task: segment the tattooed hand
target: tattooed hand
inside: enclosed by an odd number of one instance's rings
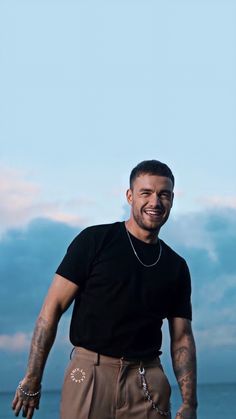
[[[197,419],[197,416],[196,409],[188,405],[184,404],[179,408],[179,409],[176,415],[176,419]]]
[[[42,317],[39,316],[34,331],[33,337],[31,342],[31,346],[27,370],[25,377],[21,383],[21,388],[18,387],[12,404],[12,408],[15,412],[15,416],[18,416],[22,408],[22,416],[31,419],[34,413],[34,410],[39,408],[40,394],[34,395],[39,390],[45,363],[50,349],[54,340],[56,332],[56,327],[57,323],[52,324]]]
[[[78,291],[78,286],[64,278],[56,274],[44,302],[43,306],[37,319],[33,334],[27,368],[24,379],[21,382],[16,391],[12,404],[12,409],[17,417],[22,409],[22,416],[28,419],[32,419],[35,409],[39,409],[40,393],[40,384],[42,381],[43,373],[47,358],[56,336],[58,323],[62,314],[69,306]]]
[[[17,389],[12,404],[12,409],[14,410],[15,416],[18,416],[22,408],[22,416],[28,419],[32,419],[34,412],[35,409],[39,409],[40,393],[35,396],[29,396],[25,394],[18,387]],[[32,389],[26,384],[25,380],[23,380],[21,384],[23,390],[27,393],[33,393]]]

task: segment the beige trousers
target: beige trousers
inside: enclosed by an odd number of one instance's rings
[[[139,373],[139,367],[144,368],[147,387],[153,401],[159,410],[167,412],[170,408],[170,399],[171,389],[168,380],[163,371],[159,358],[149,361],[143,361],[141,366],[139,362],[129,361],[122,358],[115,358],[102,355],[96,353],[85,349],[81,347],[76,347],[72,359],[66,371],[62,392],[61,405],[61,419],[156,419],[171,418],[170,414],[163,415],[152,407],[152,402],[146,398],[142,384],[141,377]]]

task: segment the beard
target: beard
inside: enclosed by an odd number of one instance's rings
[[[141,211],[135,211],[133,207],[133,209],[132,214],[135,221],[140,228],[147,231],[151,233],[156,233],[158,234],[160,229],[165,223],[167,220],[169,216],[169,214],[167,214],[159,221],[152,221],[148,222],[143,216]]]

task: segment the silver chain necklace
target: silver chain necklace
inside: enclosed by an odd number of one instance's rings
[[[141,259],[139,257],[135,249],[131,239],[129,231],[125,227],[127,234],[128,238],[134,253],[136,257],[139,261],[144,267],[152,267],[156,265],[159,261],[162,253],[162,248],[160,240],[158,238],[159,246],[159,254],[157,260],[153,263],[148,265],[148,264],[143,263]]]

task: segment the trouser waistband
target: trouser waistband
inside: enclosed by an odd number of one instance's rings
[[[71,356],[73,352],[73,357],[78,355],[82,358],[87,359],[91,361],[96,365],[104,364],[119,365],[128,365],[131,367],[136,367],[141,365],[146,367],[152,365],[160,366],[161,365],[159,356],[154,357],[156,358],[140,359],[121,357],[113,357],[101,354],[100,353],[89,350],[83,347],[78,346],[73,348]]]

